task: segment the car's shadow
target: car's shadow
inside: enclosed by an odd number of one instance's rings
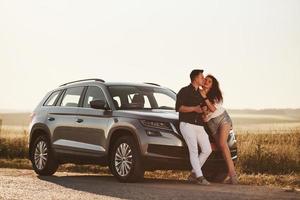
[[[217,184],[215,183],[210,186],[199,186],[192,184],[184,180],[171,180],[146,178],[143,182],[137,183],[120,183],[112,175],[67,175],[65,176],[37,176],[40,180],[55,184],[63,187],[81,192],[85,192],[100,196],[97,198],[115,198],[139,200],[154,199],[168,199],[177,200],[212,199],[264,199],[262,198],[271,199],[281,199],[275,197],[279,194],[279,190],[272,190],[257,186],[244,186],[240,185],[234,186],[223,184]],[[268,194],[273,196],[265,196],[266,191],[271,192]],[[294,194],[290,193],[291,197],[290,199],[294,198]]]
[[[171,193],[178,192],[178,185],[187,184],[190,182],[183,180],[173,180],[159,179],[145,178],[142,182],[138,183],[121,183],[117,181],[117,179],[110,175],[80,175],[72,176],[66,175],[68,176],[38,176],[39,179],[45,181],[53,183],[61,186],[66,188],[73,189],[79,191],[87,192],[95,194],[125,199],[145,199],[145,193],[148,198],[168,198]],[[165,191],[167,187],[168,191]]]

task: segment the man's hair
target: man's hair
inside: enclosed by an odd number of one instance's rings
[[[193,82],[196,76],[197,76],[201,73],[202,74],[204,70],[196,69],[192,70],[192,72],[190,74],[191,83],[192,82]]]

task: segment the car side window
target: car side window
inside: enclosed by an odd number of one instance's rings
[[[102,100],[106,101],[104,94],[100,88],[96,86],[89,86],[86,93],[84,100],[83,107],[87,108],[91,108],[90,103],[91,101],[96,100]]]
[[[60,91],[56,91],[51,94],[46,101],[45,100],[44,106],[54,106],[55,103],[57,98],[58,98],[59,94],[61,91],[59,90]]]
[[[78,107],[79,102],[80,98],[81,95],[84,87],[75,87],[73,88],[68,88],[66,91],[61,103],[61,106],[66,107]]]

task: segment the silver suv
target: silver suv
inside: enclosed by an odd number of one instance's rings
[[[65,163],[88,164],[98,164],[109,167],[113,175],[121,182],[134,182],[143,179],[145,170],[168,169],[191,169],[187,148],[179,130],[178,114],[175,110],[176,93],[169,89],[153,83],[136,84],[132,83],[107,83],[100,79],[86,79],[67,83],[48,93],[34,110],[30,124],[29,149],[29,155],[34,171],[40,175],[51,175],[55,173],[59,165]],[[221,154],[215,146],[212,138],[210,138],[213,148],[213,152],[203,167],[204,175],[211,181],[224,179],[226,175],[226,166]],[[237,157],[236,140],[232,131],[227,140],[231,149],[232,158],[235,162]]]

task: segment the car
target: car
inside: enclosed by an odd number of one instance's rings
[[[66,83],[47,93],[34,110],[31,116],[31,122],[29,126],[29,156],[34,170],[37,174],[48,176],[54,174],[60,164],[68,163],[83,164],[96,164],[109,167],[113,175],[121,182],[135,182],[143,180],[145,171],[174,169],[181,170],[190,170],[189,153],[184,140],[180,132],[178,114],[175,110],[176,93],[172,90],[154,83],[129,83],[107,82],[96,78],[79,80]],[[226,176],[227,168],[222,155],[216,146],[211,136],[210,139],[213,151],[202,169],[206,179],[213,181],[222,181]],[[237,149],[235,135],[231,130],[228,140],[233,162],[237,160]]]

